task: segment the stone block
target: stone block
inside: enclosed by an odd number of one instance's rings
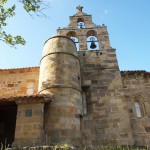
[[[33,130],[33,126],[31,125],[23,125],[23,131],[32,131]]]
[[[83,81],[83,84],[86,85],[91,85],[91,80],[87,80]]]
[[[16,127],[15,131],[17,132],[21,132],[22,130],[23,125],[16,125]]]
[[[150,127],[145,127],[145,131],[148,132],[150,132]]]
[[[43,128],[44,127],[40,124],[33,124],[33,130],[42,130]]]
[[[47,134],[50,136],[59,137],[61,136],[61,131],[57,129],[52,129],[54,130],[48,130]]]

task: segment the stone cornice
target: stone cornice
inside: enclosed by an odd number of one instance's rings
[[[148,72],[144,70],[137,70],[133,71],[121,71],[121,76],[125,77],[126,76],[137,76],[150,77],[150,72]]]

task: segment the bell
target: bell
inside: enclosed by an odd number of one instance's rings
[[[79,26],[81,27],[79,28],[83,28],[83,24],[81,22]]]
[[[95,49],[97,47],[94,41],[92,41],[90,47],[91,49]]]

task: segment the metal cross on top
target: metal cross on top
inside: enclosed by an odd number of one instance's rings
[[[82,12],[83,7],[79,5],[79,6],[76,7],[76,9],[80,12]]]

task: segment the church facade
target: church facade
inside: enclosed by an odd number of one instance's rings
[[[45,42],[43,53],[40,62],[40,67],[9,69],[0,69],[0,142],[7,140],[8,143],[15,143],[21,145],[37,145],[66,143],[74,145],[109,145],[113,144],[122,145],[150,146],[150,72],[142,71],[120,71],[117,60],[115,49],[111,47],[106,25],[95,25],[92,21],[92,16],[82,12],[83,7],[79,6],[77,8],[78,12],[74,15],[70,17],[70,22],[67,28],[58,28],[56,36],[52,37]]]

